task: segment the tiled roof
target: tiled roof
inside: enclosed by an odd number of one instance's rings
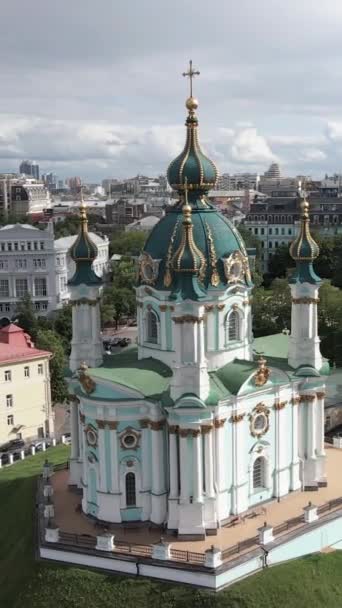
[[[0,364],[7,363],[11,363],[43,357],[49,357],[52,353],[35,348],[31,340],[29,335],[25,333],[23,329],[13,324],[11,324],[1,329],[0,330]]]

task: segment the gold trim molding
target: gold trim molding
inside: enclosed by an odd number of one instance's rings
[[[192,324],[204,322],[203,321],[204,319],[203,315],[202,317],[198,317],[191,315],[182,315],[184,316],[176,317],[172,317],[172,319],[175,323],[179,324],[188,323],[194,323]]]
[[[233,423],[238,423],[242,421],[246,414],[244,413],[239,413],[241,414],[235,413],[237,414],[232,414],[230,421]]]

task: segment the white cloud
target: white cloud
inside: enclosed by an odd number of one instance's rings
[[[233,161],[250,164],[267,163],[277,159],[272,151],[265,138],[257,133],[257,128],[247,128],[238,132],[231,147],[231,156]]]
[[[310,162],[317,163],[321,161],[325,161],[327,157],[326,153],[319,149],[315,148],[310,148],[312,149],[307,149],[302,151],[300,155],[300,160],[304,161],[305,162]]]

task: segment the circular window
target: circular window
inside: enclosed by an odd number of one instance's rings
[[[151,265],[150,264],[146,264],[143,271],[144,277],[145,279],[150,280],[153,278],[153,269]]]
[[[266,424],[266,418],[264,414],[260,414],[258,415],[257,415],[254,421],[254,428],[257,430],[263,430]]]
[[[231,267],[231,273],[233,277],[238,278],[240,278],[239,277],[241,273],[242,267],[240,262],[234,262]]]
[[[136,446],[137,442],[137,438],[135,435],[131,434],[126,434],[122,439],[123,443],[126,448],[131,448]]]
[[[252,419],[252,423],[251,428],[252,434],[259,435],[266,433],[268,429],[268,418],[265,413],[259,413]]]
[[[97,445],[97,434],[92,429],[88,429],[87,433],[86,434],[87,443],[90,445],[95,446]]]

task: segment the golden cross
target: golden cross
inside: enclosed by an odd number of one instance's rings
[[[189,63],[189,68],[188,72],[184,72],[183,75],[185,77],[189,77],[190,81],[190,96],[191,98],[193,93],[192,88],[192,81],[195,76],[200,75],[200,72],[198,71],[193,70],[192,64],[192,60],[190,60]]]

